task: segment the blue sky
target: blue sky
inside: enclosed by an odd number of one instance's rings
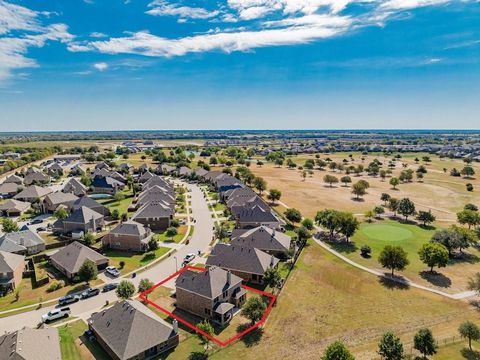
[[[480,128],[480,5],[479,1],[415,0],[221,0],[216,1],[102,0],[0,0],[0,131],[35,130],[170,129],[367,128]]]

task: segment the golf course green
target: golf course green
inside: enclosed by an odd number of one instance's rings
[[[406,228],[398,226],[387,224],[369,224],[361,228],[361,232],[368,238],[373,240],[377,240],[389,242],[398,241],[403,241],[408,239],[413,236],[413,232]]]

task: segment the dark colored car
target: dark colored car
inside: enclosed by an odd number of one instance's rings
[[[98,288],[88,288],[87,290],[83,291],[81,295],[82,299],[86,299],[97,295],[101,292],[100,291]]]
[[[48,230],[44,227],[38,227],[36,230],[36,232],[44,232]]]
[[[102,292],[108,292],[113,290],[117,288],[118,286],[118,284],[114,283],[111,283],[107,284],[103,287]]]
[[[41,219],[35,219],[31,221],[30,224],[32,225],[39,224],[40,224],[44,221]]]
[[[62,306],[69,304],[74,303],[80,300],[78,295],[67,295],[59,299],[59,305]]]

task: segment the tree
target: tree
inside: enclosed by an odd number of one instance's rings
[[[159,247],[157,239],[156,240],[155,236],[152,236],[148,242],[148,247],[149,251],[154,251],[158,249]]]
[[[83,242],[86,246],[90,246],[95,242],[95,238],[93,234],[90,232],[86,232],[82,237]]]
[[[209,321],[205,319],[197,325],[197,328],[203,332],[204,334],[198,333],[198,336],[200,340],[204,344],[205,344],[208,350],[210,338],[208,336],[213,336],[215,331],[213,327]],[[207,334],[208,336],[205,336],[204,334]]]
[[[89,187],[92,183],[92,179],[89,175],[85,174],[82,174],[80,178],[80,181],[84,186]]]
[[[430,267],[430,272],[433,272],[433,267],[436,266],[440,267],[444,267],[448,264],[449,258],[449,253],[447,248],[443,245],[438,243],[434,243],[430,242],[431,243],[425,243],[419,251],[418,253],[421,261],[425,264]]]
[[[345,187],[349,186],[347,185],[352,182],[352,180],[350,176],[342,176],[340,180],[344,185]]]
[[[430,225],[432,223],[436,220],[436,217],[432,214],[430,210],[428,211],[419,211],[417,216],[416,218],[417,220],[422,222],[424,226]]]
[[[253,180],[253,184],[254,188],[258,190],[260,194],[261,195],[263,191],[265,191],[267,188],[267,182],[261,177],[255,177]]]
[[[398,206],[398,212],[405,217],[405,220],[408,220],[408,217],[415,214],[415,212],[416,212],[414,203],[408,198],[404,198],[399,201]]]
[[[298,223],[302,220],[302,216],[299,210],[298,210],[294,208],[290,208],[286,210],[284,214],[287,219],[288,220],[293,223],[293,224]]]
[[[314,229],[314,223],[311,219],[307,218],[305,218],[302,222],[302,224],[306,229],[310,231]]]
[[[471,203],[467,203],[464,207],[464,210],[471,210],[477,212],[479,210],[478,206],[475,206],[477,205]]]
[[[276,189],[270,189],[269,193],[267,196],[268,199],[272,201],[273,205],[276,201],[280,200],[282,194],[280,190]]]
[[[304,226],[302,226],[296,230],[297,235],[299,243],[303,243],[304,242],[311,237],[311,235],[307,228]]]
[[[434,355],[437,351],[438,347],[431,331],[431,330],[427,328],[423,328],[416,333],[414,337],[414,348],[422,354],[424,359],[427,359],[427,356]]]
[[[264,283],[272,288],[280,288],[282,281],[281,275],[280,274],[277,268],[269,267],[265,272],[263,278]]]
[[[396,177],[392,177],[389,182],[390,186],[391,184],[394,190],[396,189],[396,188],[400,183],[399,179]]]
[[[409,263],[406,252],[402,247],[398,246],[386,245],[380,254],[378,260],[383,267],[391,270],[392,277],[394,275],[394,271],[396,270],[400,271],[404,270]]]
[[[118,209],[114,209],[111,213],[111,218],[114,220],[119,220],[120,218],[120,214]]]
[[[365,185],[359,182],[356,183],[352,185],[352,192],[356,197],[358,199],[366,194],[366,189]]]
[[[166,236],[170,238],[172,242],[173,240],[173,238],[178,234],[178,230],[174,227],[171,227],[167,228],[166,232]]]
[[[120,202],[124,200],[125,199],[125,195],[123,193],[119,192],[118,192],[114,195],[114,199],[116,202]]]
[[[79,277],[88,284],[89,282],[90,281],[96,279],[98,274],[98,270],[96,264],[92,261],[88,259],[82,264],[78,272]]]
[[[3,218],[2,221],[3,232],[8,233],[16,232],[19,231],[19,228],[16,222],[13,220],[9,218]]]
[[[388,193],[382,193],[380,199],[384,202],[384,206],[387,206],[388,201],[392,198],[391,197]]]
[[[338,183],[338,181],[339,181],[337,177],[329,174],[327,174],[323,177],[323,181],[326,183],[328,183],[331,188],[333,186],[331,185]]]
[[[381,206],[375,206],[373,210],[373,213],[374,211],[376,217],[381,217],[379,216],[385,213],[385,212],[384,208]]]
[[[371,255],[371,251],[372,251],[370,246],[368,245],[362,245],[361,250],[360,248],[361,254],[361,256],[365,258],[369,258]]]
[[[468,339],[469,345],[469,349],[472,350],[472,346],[471,344],[472,340],[476,341],[480,340],[480,329],[476,324],[471,321],[464,321],[459,327],[459,332],[462,337]]]
[[[326,209],[319,211],[316,215],[315,220],[320,226],[326,229],[330,232],[330,236],[332,237],[335,231],[339,228],[338,215],[338,211],[333,209]]]
[[[468,289],[474,291],[479,295],[480,295],[480,274],[478,271],[474,276],[469,279],[468,285]]]
[[[394,214],[395,217],[396,215],[398,210],[398,206],[399,202],[398,199],[394,198],[390,198],[389,203],[388,201],[388,206],[389,210],[393,212]]]
[[[242,315],[249,319],[251,322],[253,324],[259,321],[262,317],[267,307],[265,303],[262,298],[258,297],[252,297],[246,302],[241,311]]]
[[[336,212],[336,220],[338,232],[344,235],[348,243],[350,238],[354,235],[360,224],[356,217],[352,213],[346,212]]]
[[[461,174],[466,178],[470,178],[475,175],[475,172],[472,166],[467,165],[461,170]]]
[[[62,220],[68,217],[68,214],[65,208],[63,207],[59,207],[56,211],[55,209],[54,215],[57,219]]]
[[[476,211],[465,209],[457,213],[457,219],[460,224],[464,225],[467,224],[469,229],[473,226],[480,224],[480,214]]]
[[[138,292],[141,293],[142,293],[154,286],[154,283],[148,279],[146,278],[142,279],[141,279],[138,286]],[[146,297],[149,295],[147,294],[144,296]]]
[[[402,342],[397,336],[390,332],[386,332],[383,336],[379,343],[378,347],[379,347],[378,353],[383,359],[388,360],[403,360],[405,356]]]
[[[355,360],[354,356],[353,356],[343,343],[339,341],[336,341],[328,346],[325,350],[325,351],[321,359],[322,360]]]
[[[367,220],[367,222],[371,223],[373,218],[374,218],[375,214],[373,210],[367,210],[364,215]]]
[[[126,280],[122,280],[119,284],[116,290],[116,293],[119,298],[125,300],[131,297],[135,292],[135,288],[134,284],[130,281]]]

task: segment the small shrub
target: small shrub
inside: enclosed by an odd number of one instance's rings
[[[467,183],[466,186],[467,191],[472,192],[474,189],[473,185],[471,183]]]
[[[119,264],[119,265],[122,270],[125,266],[125,261],[120,261]]]
[[[363,245],[361,248],[361,256],[365,258],[371,256],[371,247],[367,245]]]
[[[60,280],[61,281],[56,281],[52,282],[52,284],[48,287],[46,291],[49,292],[53,292],[62,288],[63,286],[64,288],[64,281]]]

